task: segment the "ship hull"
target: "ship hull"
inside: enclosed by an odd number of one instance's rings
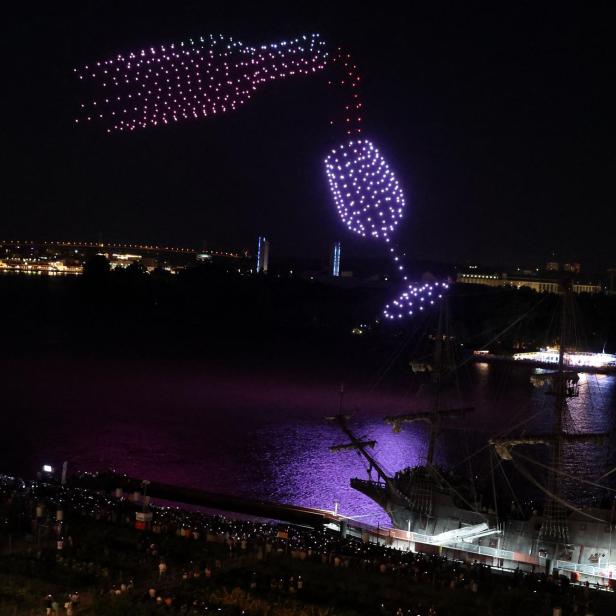
[[[572,512],[566,518],[567,536],[565,540],[546,539],[541,537],[542,515],[534,515],[527,519],[500,523],[493,512],[477,512],[457,506],[449,494],[433,493],[431,513],[411,509],[407,498],[393,487],[384,483],[352,478],[351,486],[376,502],[389,515],[393,528],[390,540],[399,547],[424,552],[437,552],[451,557],[466,560],[478,560],[494,566],[531,571],[542,571],[566,575],[574,581],[587,581],[605,586],[616,587],[616,527],[611,521],[614,513],[606,508]],[[443,541],[458,529],[479,528],[487,526],[488,531],[460,540]]]

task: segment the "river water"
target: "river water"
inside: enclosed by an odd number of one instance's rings
[[[67,459],[70,471],[114,469],[139,477],[257,498],[329,509],[337,503],[340,512],[373,523],[385,523],[387,519],[374,503],[348,486],[351,476],[366,477],[363,461],[353,452],[331,453],[328,446],[345,441],[338,428],[323,418],[337,412],[340,403],[337,383],[323,376],[256,367],[231,370],[208,362],[60,357],[35,360],[16,359],[1,362],[3,389],[3,427],[1,438],[0,472],[31,474],[44,463],[58,465]],[[437,457],[441,464],[481,476],[487,472],[486,440],[517,426],[516,433],[549,431],[553,398],[529,385],[529,367],[477,364],[469,368],[469,379],[441,402],[475,406],[475,411],[465,419],[453,421],[438,442]],[[372,387],[359,380],[346,386],[342,407],[354,413],[350,425],[359,436],[377,440],[374,455],[389,472],[421,462],[426,454],[426,428],[419,424],[406,425],[397,435],[382,420],[386,415],[427,409],[433,403],[416,377],[412,387]],[[581,375],[580,396],[570,401],[569,429],[582,431],[612,431],[616,424],[616,376]],[[579,443],[568,449],[564,460],[568,472],[594,480],[613,464],[612,446]],[[537,451],[537,459],[547,461],[546,452]],[[531,471],[541,473],[541,467],[527,466]]]

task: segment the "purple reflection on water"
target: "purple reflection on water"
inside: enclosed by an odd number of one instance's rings
[[[14,361],[0,365],[5,377],[5,427],[0,438],[3,453],[0,471],[26,473],[46,462],[57,464],[66,458],[73,470],[113,468],[136,476],[211,490],[329,509],[338,501],[341,513],[384,524],[387,518],[369,499],[349,488],[350,477],[367,475],[362,459],[354,452],[331,453],[328,446],[345,441],[337,427],[326,422],[323,417],[338,412],[338,385],[330,379],[308,373],[301,378],[281,374],[279,370],[239,371],[235,375],[207,365],[183,364],[162,361],[58,360]],[[476,405],[476,411],[466,421],[443,433],[437,449],[437,458],[445,465],[456,465],[469,453],[484,446],[487,438],[520,421],[529,420],[528,429],[543,430],[550,424],[550,397],[528,385],[528,370],[505,371],[479,365],[474,368],[475,380],[450,402]],[[421,462],[426,452],[426,426],[408,425],[397,435],[382,420],[383,416],[429,408],[430,398],[425,394],[404,395],[402,391],[370,392],[361,382],[348,386],[343,406],[357,410],[350,424],[357,434],[377,440],[375,455],[389,472]],[[608,430],[613,426],[616,377],[583,376],[580,396],[571,403],[571,420],[578,430]],[[576,465],[576,471],[596,476],[606,463],[604,453],[581,445],[582,450],[571,453],[565,463]]]

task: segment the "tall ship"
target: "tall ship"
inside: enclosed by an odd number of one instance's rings
[[[494,566],[567,575],[572,579],[613,586],[616,581],[616,491],[598,480],[593,482],[572,475],[565,470],[563,460],[568,448],[583,443],[595,447],[606,447],[608,434],[571,431],[568,422],[570,400],[579,395],[579,376],[566,360],[569,341],[573,335],[571,283],[563,281],[561,288],[561,305],[557,363],[554,370],[543,372],[533,379],[535,386],[544,388],[553,401],[551,429],[542,434],[523,434],[489,439],[488,448],[492,467],[489,481],[480,486],[471,478],[441,467],[435,461],[435,451],[442,429],[450,422],[459,421],[474,410],[470,407],[451,408],[441,403],[444,382],[453,369],[447,347],[451,337],[445,327],[445,303],[439,315],[432,363],[412,367],[429,373],[433,395],[432,407],[420,412],[386,417],[385,421],[398,433],[405,423],[423,422],[429,426],[426,463],[401,469],[389,475],[373,454],[376,441],[357,437],[349,426],[350,416],[341,413],[329,419],[337,424],[349,441],[331,447],[332,451],[355,451],[367,461],[368,478],[351,478],[351,486],[377,503],[389,515],[393,528],[393,538],[418,551],[441,553],[456,558],[480,560]],[[564,486],[577,482],[606,495],[594,506],[581,507],[566,498]],[[496,474],[497,468],[513,464],[528,486],[541,496],[535,501],[518,499],[506,473]],[[522,462],[530,459],[523,452],[529,447],[548,447],[549,463],[535,462],[543,467],[544,481],[538,481]]]

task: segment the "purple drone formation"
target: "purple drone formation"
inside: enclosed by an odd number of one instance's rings
[[[255,47],[247,46],[229,37],[211,35],[174,44],[163,45],[117,56],[74,70],[80,80],[91,81],[102,91],[99,97],[81,105],[82,117],[87,121],[101,121],[109,131],[131,131],[141,128],[206,117],[238,108],[247,102],[263,83],[295,75],[308,75],[324,69],[327,57],[325,45],[317,33],[286,41]]]
[[[362,132],[362,106],[358,90],[360,75],[349,54],[339,49],[331,56],[317,33],[286,41],[253,47],[221,35],[211,35],[178,43],[153,47],[103,60],[74,70],[80,80],[93,83],[100,91],[100,96],[81,104],[81,116],[74,121],[101,122],[108,131],[129,131],[206,117],[236,109],[245,104],[259,87],[268,82],[296,75],[308,75],[323,70],[328,63],[339,71],[330,82],[346,93],[342,125],[346,134],[351,136]],[[336,207],[342,221],[351,232],[386,243],[399,274],[407,281],[402,262],[391,241],[391,237],[404,213],[405,199],[398,181],[379,150],[367,138],[353,138],[331,150],[325,161],[326,174]],[[398,298],[386,306],[382,314],[389,320],[410,315],[441,297],[446,284],[435,283],[420,286],[408,285]]]
[[[339,215],[348,230],[361,236],[383,241],[389,245],[389,252],[399,273],[407,280],[401,258],[391,244],[391,237],[403,215],[405,203],[404,195],[397,179],[378,149],[368,140],[364,138],[350,141],[333,149],[324,161],[330,189]],[[446,284],[437,282],[418,286],[409,284],[397,299],[386,305],[383,311],[384,318],[391,320],[403,318],[434,304],[436,299],[442,298],[442,291],[447,288]]]
[[[386,306],[383,312],[385,317],[390,320],[403,318],[424,310],[427,306],[434,305],[437,300],[443,298],[443,293],[448,287],[448,283],[434,282],[432,283],[426,283],[420,286],[408,285],[407,289],[396,299]]]
[[[402,217],[404,205],[404,196],[397,180],[377,148],[367,138],[350,141],[332,150],[325,160],[325,165],[330,188],[340,217],[349,230],[364,237],[369,236],[389,243],[391,234]]]

